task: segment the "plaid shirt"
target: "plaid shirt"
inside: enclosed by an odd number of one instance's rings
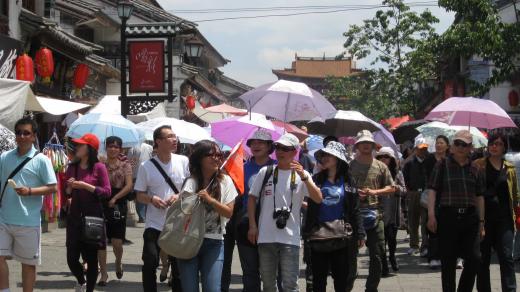
[[[450,156],[445,159],[437,162],[430,176],[429,188],[435,190],[440,198],[440,206],[462,208],[476,206],[476,197],[484,195],[485,189],[485,184],[483,178],[475,167],[469,163],[463,166],[461,166]]]

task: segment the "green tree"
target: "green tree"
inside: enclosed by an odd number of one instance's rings
[[[344,35],[346,39],[344,46],[347,54],[359,60],[373,57],[372,65],[382,68],[370,70],[360,75],[337,79],[330,79],[331,87],[329,96],[346,96],[344,107],[363,112],[374,118],[413,113],[417,111],[417,105],[419,101],[418,92],[423,81],[435,77],[436,65],[434,54],[426,49],[425,43],[437,37],[433,25],[439,20],[427,10],[420,13],[413,11],[402,0],[386,0],[382,2],[386,9],[378,10],[372,19],[364,20],[362,25],[351,25]]]
[[[500,19],[495,1],[483,0],[440,0],[439,5],[447,10],[457,13],[455,21],[448,29],[436,42],[432,43],[432,50],[436,50],[446,60],[461,58],[467,59],[473,56],[478,56],[490,61],[494,64],[491,77],[482,84],[473,83],[466,79],[470,90],[469,94],[482,95],[489,91],[490,87],[506,81],[519,71],[518,62],[518,44],[520,44],[520,25],[517,21],[509,24],[505,23]],[[447,72],[453,74],[458,72]]]

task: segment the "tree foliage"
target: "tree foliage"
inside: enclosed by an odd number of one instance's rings
[[[491,76],[484,84],[477,84],[473,83],[474,87],[470,88],[471,94],[482,95],[489,91],[490,87],[508,80],[513,75],[519,71],[517,58],[519,53],[518,44],[520,44],[520,25],[518,21],[513,23],[504,23],[500,17],[496,6],[495,1],[483,0],[440,0],[439,5],[447,10],[456,13],[456,20],[448,29],[435,43],[432,43],[432,48],[446,59],[461,57],[467,59],[473,56],[478,56],[486,60],[491,61],[494,65]]]
[[[386,0],[382,3],[388,8],[377,11],[372,19],[363,20],[363,25],[351,25],[344,35],[346,39],[344,46],[347,54],[358,60],[374,57],[371,65],[381,66],[381,69],[368,70],[359,75],[342,78],[330,79],[331,89],[328,95],[333,96],[346,96],[346,104],[339,106],[361,111],[369,116],[376,119],[415,112],[419,101],[418,92],[425,80],[435,78],[436,56],[425,43],[438,37],[434,31],[433,24],[439,20],[427,10],[420,13],[413,11],[402,0]]]

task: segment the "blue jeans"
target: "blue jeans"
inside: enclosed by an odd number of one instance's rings
[[[197,256],[191,259],[187,260],[178,259],[178,265],[180,274],[180,278],[183,292],[199,292],[199,271],[202,287],[202,291],[207,292],[221,292],[221,276],[223,267],[224,253],[224,245],[223,240],[218,240],[205,238]]]
[[[146,214],[146,209],[147,205],[139,202],[136,200],[135,199],[135,204],[137,213],[140,220],[143,221],[145,220]]]
[[[260,266],[260,273],[263,285],[263,291],[268,292],[277,292],[277,272],[279,266],[280,268],[282,281],[282,285],[284,292],[298,292],[299,290],[297,280],[298,282],[299,270],[299,246],[276,243],[263,243],[258,245],[259,260]]]

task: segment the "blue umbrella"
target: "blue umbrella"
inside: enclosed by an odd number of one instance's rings
[[[94,113],[90,113],[82,116],[72,123],[66,135],[73,138],[78,138],[87,133],[95,134],[99,139],[103,146],[106,138],[110,136],[116,136],[122,139],[123,143],[123,147],[133,147],[139,145],[142,141],[142,136],[138,131],[136,125],[122,116],[116,114]]]

